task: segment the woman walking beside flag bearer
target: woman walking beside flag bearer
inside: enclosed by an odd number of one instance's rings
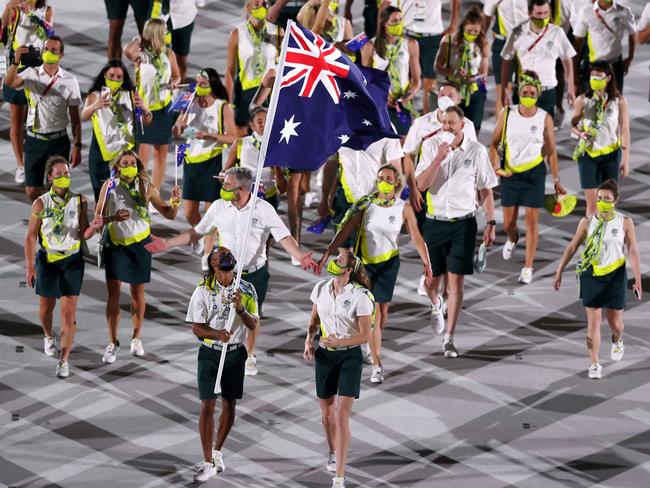
[[[110,172],[109,165],[122,151],[133,149],[135,145],[135,125],[140,123],[135,114],[137,107],[142,111],[141,122],[145,125],[149,125],[153,118],[153,114],[145,105],[137,92],[125,67],[121,60],[116,59],[108,62],[99,73],[89,91],[82,113],[82,121],[92,120],[93,130],[89,153],[89,171],[95,202],[99,199],[100,190],[103,184],[109,177]]]
[[[201,219],[200,204],[204,202],[204,212],[208,209],[212,203],[219,198],[221,184],[217,177],[222,170],[222,153],[225,146],[235,141],[237,132],[232,109],[227,101],[227,93],[216,70],[212,68],[203,68],[196,77],[195,100],[177,120],[173,128],[173,136],[185,138],[188,143],[178,146],[177,163],[183,164],[183,193],[184,213],[189,225],[196,226]],[[207,258],[214,244],[214,236],[208,235],[194,246],[196,252],[203,255],[201,261],[203,272],[208,270]]]
[[[168,146],[171,142],[174,119],[175,114],[167,109],[172,99],[172,91],[180,81],[180,75],[175,55],[171,49],[166,46],[165,37],[167,30],[165,22],[161,19],[150,19],[145,24],[142,36],[135,38],[126,45],[124,51],[125,56],[136,65],[136,83],[138,92],[146,107],[151,110],[153,115],[151,124],[146,127],[141,127],[137,124],[136,140],[139,144],[139,156],[146,170],[152,145],[154,165],[152,173],[151,184],[160,190],[165,177]]]
[[[104,183],[96,209],[96,217],[103,216],[108,225],[102,237],[104,244],[102,260],[105,264],[105,273],[108,295],[106,309],[109,337],[109,343],[102,359],[103,363],[112,363],[116,361],[120,346],[118,334],[120,319],[120,290],[123,282],[130,284],[131,300],[131,317],[133,325],[133,333],[131,343],[131,354],[140,357],[145,354],[141,339],[141,329],[146,305],[144,292],[145,284],[150,281],[151,267],[151,254],[145,250],[144,245],[150,241],[150,217],[148,209],[149,202],[167,219],[174,220],[177,214],[181,195],[179,187],[174,187],[169,202],[163,201],[157,189],[149,180],[143,164],[134,151],[128,150],[123,152],[110,164],[114,176]]]
[[[375,191],[359,199],[347,212],[336,235],[321,258],[319,265],[322,267],[333,252],[342,247],[342,243],[354,232],[358,233],[355,254],[360,257],[367,273],[376,304],[375,323],[370,335],[369,342],[373,366],[370,381],[374,383],[382,383],[384,379],[381,357],[381,343],[383,330],[387,322],[389,308],[397,278],[400,265],[400,256],[398,238],[404,223],[423,263],[427,286],[432,285],[432,273],[426,245],[418,229],[415,215],[409,203],[399,198],[404,185],[404,178],[395,166],[388,164],[382,166],[376,174]]]

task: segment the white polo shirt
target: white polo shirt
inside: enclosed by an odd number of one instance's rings
[[[217,231],[219,235],[219,245],[229,248],[237,259],[243,243],[252,197],[240,211],[232,202],[219,199],[214,202],[194,229],[199,234],[204,235]],[[256,199],[251,230],[243,262],[237,264],[242,266],[244,271],[262,267],[267,262],[266,247],[267,238],[271,235],[277,242],[291,235],[289,231],[272,206],[264,200]]]
[[[170,0],[170,16],[172,27],[175,30],[180,29],[189,25],[194,21],[198,11],[197,9],[195,0]]]
[[[441,113],[439,109],[433,112],[430,112],[414,120],[409,130],[404,142],[403,149],[404,153],[415,155],[420,151],[420,147],[424,139],[434,134],[442,129]],[[465,117],[464,122],[465,124],[463,130],[465,137],[471,140],[477,140],[476,133],[473,122]]]
[[[401,147],[399,139],[384,138],[373,143],[364,150],[355,150],[344,147],[339,148],[339,160],[341,172],[340,179],[347,201],[353,203],[371,192],[377,178],[377,171],[383,165],[395,160],[401,160],[404,154]]]
[[[372,316],[374,309],[374,298],[367,289],[355,284],[350,283],[344,287],[341,294],[337,296],[334,295],[333,283],[334,278],[317,282],[313,289],[310,298],[312,302],[316,305],[321,325],[321,335],[325,337],[336,337],[340,339],[347,339],[357,335],[360,331],[357,321],[357,317]]]
[[[203,324],[207,324],[211,329],[220,330],[225,328],[232,304],[231,300],[233,287],[224,287],[215,279],[213,284],[207,284],[203,280],[195,289],[189,303],[185,322]],[[252,317],[258,318],[257,297],[254,286],[241,279],[239,288],[242,296],[242,305]],[[246,333],[246,328],[240,316],[236,312],[231,330],[231,338],[228,344],[242,343]],[[220,341],[213,341],[208,339],[203,341],[207,344],[214,342],[221,343]]]
[[[442,20],[442,0],[391,0],[391,6],[398,7],[402,11],[405,29],[419,34],[423,34],[429,36],[440,34],[443,32],[444,28]]]
[[[647,3],[638,21],[637,26],[637,32],[641,32],[645,30],[646,28],[650,26],[650,3]]]
[[[612,61],[622,55],[622,41],[626,34],[633,35],[636,29],[633,12],[629,8],[614,1],[608,10],[601,9],[597,1],[591,6],[583,7],[574,28],[574,36],[582,38],[587,37],[587,44],[589,48],[589,62],[600,61]]]
[[[60,67],[54,77],[50,77],[42,66],[34,68],[27,68],[18,75],[24,80],[25,94],[29,101],[29,108],[26,125],[33,132],[45,134],[66,130],[69,123],[68,107],[73,106],[79,106],[82,102],[78,83],[75,77]],[[54,78],[55,80],[48,91],[47,89]],[[42,94],[47,90],[46,96]]]
[[[477,141],[472,141],[465,137],[460,147],[450,153],[441,164],[438,174],[429,188],[429,194],[427,198],[427,217],[439,216],[449,219],[462,217],[478,210],[477,189],[493,188],[498,185],[498,180],[489,160],[486,148]],[[440,139],[437,135],[423,142],[421,160],[416,170],[416,177],[429,167],[435,156]]]
[[[532,31],[530,21],[515,28],[508,37],[501,54],[503,60],[512,60],[516,55],[520,63],[522,71],[531,70],[538,74],[544,89],[554,88],[557,84],[556,72],[555,68],[557,59],[569,59],[576,55],[575,51],[562,28],[549,23],[543,30],[538,33]]]
[[[499,34],[500,38],[505,38],[515,27],[529,19],[527,0],[485,0],[483,11],[486,16],[495,17],[496,28],[492,29]]]

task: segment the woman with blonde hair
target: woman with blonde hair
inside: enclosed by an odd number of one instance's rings
[[[151,267],[151,254],[144,248],[144,244],[150,242],[150,218],[148,207],[149,202],[165,217],[171,220],[175,219],[180,205],[180,187],[175,187],[168,202],[163,201],[156,187],[150,183],[142,161],[133,150],[125,150],[111,163],[112,177],[104,183],[96,209],[96,217],[103,216],[108,225],[102,236],[104,246],[101,258],[105,266],[105,272],[108,294],[106,311],[109,333],[109,342],[102,360],[105,364],[115,362],[120,346],[118,338],[118,331],[120,319],[120,291],[122,282],[130,284],[131,300],[131,316],[133,324],[133,334],[131,344],[131,354],[141,357],[145,354],[140,337],[145,308],[144,285],[150,281]]]
[[[409,203],[399,197],[406,182],[398,168],[389,163],[378,168],[376,184],[376,191],[360,199],[348,211],[341,224],[337,233],[318,264],[322,267],[332,253],[341,246],[353,232],[357,230],[357,241],[355,252],[360,257],[369,278],[376,305],[376,319],[369,340],[373,366],[370,381],[376,383],[383,383],[383,367],[381,359],[381,346],[382,332],[387,322],[388,312],[400,266],[400,256],[398,239],[404,223],[424,266],[425,281],[430,285],[432,274],[427,247],[417,225],[415,214]]]
[[[239,129],[239,136],[243,137],[248,134],[249,109],[251,102],[267,71],[275,66],[276,59],[279,53],[281,38],[284,32],[280,28],[266,20],[268,10],[264,0],[247,0],[244,9],[246,21],[231,31],[228,42],[225,78],[225,86],[229,95],[229,100],[235,107],[235,122]]]
[[[139,144],[139,155],[146,169],[152,145],[154,165],[152,173],[152,184],[159,190],[164,182],[168,149],[172,136],[171,129],[174,123],[174,113],[167,110],[172,98],[172,90],[180,83],[180,74],[175,55],[171,49],[166,46],[165,37],[167,30],[165,22],[160,19],[150,19],[145,24],[142,36],[136,37],[125,46],[124,55],[136,65],[136,86],[138,93],[144,104],[153,115],[150,125],[144,127],[137,123],[137,130],[136,139]]]

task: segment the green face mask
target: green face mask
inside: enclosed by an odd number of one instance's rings
[[[204,87],[197,85],[196,90],[196,96],[203,97],[208,95],[211,93],[211,89],[208,85],[208,87]]]
[[[538,99],[537,97],[521,97],[520,96],[519,101],[522,106],[526,108],[531,108],[535,106]]]
[[[594,77],[590,77],[590,87],[591,87],[593,91],[599,91],[605,89],[607,86],[607,79],[602,79]]]
[[[251,10],[251,13],[252,17],[258,20],[263,20],[267,17],[268,9],[264,6],[259,7],[259,8]]]
[[[328,264],[326,268],[326,271],[331,274],[335,276],[342,275],[347,268],[344,268],[340,266],[336,263],[336,260],[332,259]]]
[[[463,34],[464,40],[470,43],[472,43],[478,38],[478,34],[470,34],[466,32],[463,32]]]
[[[61,55],[60,54],[56,54],[50,51],[45,51],[42,56],[43,62],[46,64],[55,64],[59,62],[61,57]]]
[[[549,23],[550,22],[550,18],[539,19],[535,18],[531,18],[532,23],[538,28],[542,28],[546,27]]]
[[[614,209],[616,203],[612,202],[608,202],[601,200],[597,200],[596,205],[597,208],[599,212],[604,213],[610,212],[610,211]]]
[[[71,181],[69,176],[61,176],[56,178],[55,179],[54,177],[52,181],[53,185],[59,188],[66,189],[64,188],[69,188],[70,184],[70,180]]]
[[[105,85],[112,91],[110,92],[114,92],[118,90],[122,87],[123,81],[121,80],[118,81],[112,80],[107,77],[105,77]]]
[[[331,12],[336,13],[338,10],[338,2],[334,1],[331,1],[329,5],[329,9]]]
[[[401,21],[400,23],[393,25],[387,25],[386,28],[387,33],[393,36],[399,37],[403,34],[404,26],[404,25]]]
[[[235,190],[227,190],[223,188],[221,188],[220,193],[220,197],[225,201],[230,201],[228,202],[235,200]]]
[[[377,186],[379,193],[384,194],[389,194],[393,192],[394,192],[396,185],[394,184],[389,183],[385,181],[378,181]]]
[[[120,168],[120,175],[130,179],[136,177],[138,173],[138,169],[137,166],[129,166],[124,168]]]

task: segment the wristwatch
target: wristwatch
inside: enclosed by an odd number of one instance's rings
[[[74,143],[74,147],[79,148],[80,148],[82,147],[82,143],[80,142],[76,143]]]
[[[489,225],[496,226],[496,222],[494,219],[492,220],[487,221],[487,225]]]

